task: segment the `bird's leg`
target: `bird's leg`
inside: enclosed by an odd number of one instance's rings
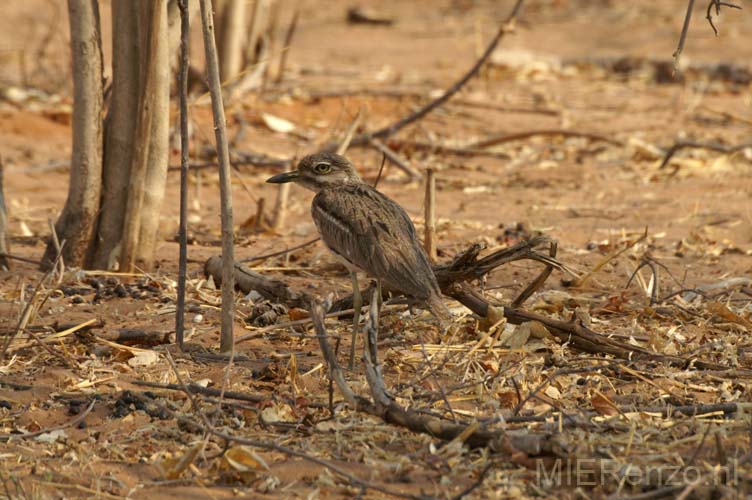
[[[378,307],[379,317],[380,317],[383,304],[382,291],[382,284],[381,280],[377,280],[376,283],[377,289],[377,293]]]
[[[362,297],[360,291],[356,271],[351,271],[351,276],[353,292],[353,327],[351,348],[350,353],[349,367],[352,371],[354,367],[354,362],[355,356],[357,335],[359,330],[360,315],[362,304]]]

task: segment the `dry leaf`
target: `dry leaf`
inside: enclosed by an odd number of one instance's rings
[[[614,403],[602,393],[598,392],[591,398],[591,403],[595,411],[601,415],[606,416],[611,416],[618,415],[619,413],[618,409]]]
[[[286,422],[292,422],[296,421],[289,406],[285,404],[286,405],[275,405],[264,408],[261,412],[261,417],[265,423]]]
[[[497,307],[489,305],[487,312],[486,317],[480,320],[479,324],[481,331],[488,331],[493,327],[501,325],[506,322],[503,307]]]
[[[727,306],[718,302],[714,301],[708,303],[707,307],[709,312],[727,321],[741,325],[748,329],[752,329],[752,322],[730,310]]]
[[[127,362],[129,366],[134,367],[140,367],[149,366],[159,361],[160,357],[158,353],[154,351],[143,351],[137,353],[132,357]]]
[[[552,385],[547,386],[543,392],[544,392],[544,394],[554,400],[557,400],[561,398],[561,393],[558,388]]]
[[[56,430],[44,433],[34,438],[36,441],[49,444],[57,442],[58,440],[63,441],[68,437],[64,430],[58,429],[60,430]]]
[[[295,321],[305,319],[307,319],[310,315],[308,311],[303,309],[297,308],[291,308],[288,312],[288,316],[291,321]]]
[[[203,441],[196,444],[181,456],[174,456],[166,458],[156,463],[157,466],[165,479],[177,479],[195,460],[204,445]]]
[[[228,465],[238,472],[243,472],[256,471],[262,469],[269,470],[269,467],[265,461],[251,448],[244,446],[237,446],[229,449],[225,452],[224,457]]]
[[[266,113],[262,113],[261,117],[264,123],[270,130],[281,133],[287,134],[295,130],[296,126],[291,122],[282,118],[277,117],[273,115]]]

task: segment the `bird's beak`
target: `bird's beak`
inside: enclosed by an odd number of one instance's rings
[[[266,180],[267,183],[275,183],[277,184],[291,182],[297,180],[300,176],[299,171],[293,171],[281,173],[271,177]]]

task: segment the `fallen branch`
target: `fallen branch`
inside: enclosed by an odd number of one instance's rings
[[[527,259],[539,262],[565,273],[574,274],[571,270],[554,258],[535,251],[536,247],[552,242],[549,237],[541,235],[519,243],[511,247],[496,251],[484,257],[479,258],[480,251],[484,248],[479,244],[475,244],[456,256],[449,264],[441,264],[434,266],[434,272],[440,287],[444,288],[452,284],[481,278],[496,268],[513,261]]]
[[[551,241],[546,236],[538,236],[509,248],[501,250],[479,259],[481,245],[474,245],[458,255],[451,263],[434,266],[434,271],[443,293],[457,300],[481,318],[488,317],[489,300],[465,282],[480,278],[500,265],[520,259],[532,259],[559,270],[568,270],[565,266],[552,257],[536,252],[533,248]],[[538,321],[563,342],[582,352],[611,355],[621,359],[633,359],[637,358],[668,363],[675,366],[690,367],[706,370],[726,370],[730,367],[691,358],[664,355],[597,333],[578,321],[563,321],[532,313],[512,307],[503,307],[503,314],[511,324],[519,324],[531,321]],[[283,282],[265,277],[236,263],[235,271],[238,284],[245,293],[255,290],[269,300],[287,303],[296,307],[307,308],[314,303],[312,296],[289,287]],[[205,272],[218,280],[220,265],[218,257],[212,257],[206,263]],[[352,308],[352,296],[336,301],[329,310],[337,311]],[[367,289],[361,292],[365,303],[372,293]]]
[[[287,304],[292,307],[309,308],[313,298],[304,292],[291,289],[284,282],[268,278],[238,263],[234,263],[234,279],[237,286],[246,293],[255,290],[266,298],[273,301]],[[222,257],[216,256],[208,259],[205,264],[204,271],[207,276],[212,276],[215,282],[219,286],[222,280]]]
[[[404,172],[413,180],[419,180],[423,177],[421,174],[410,166],[394,151],[387,145],[375,138],[370,140],[370,144],[377,150],[383,154],[385,158],[389,159],[396,167]]]
[[[676,415],[693,418],[720,414],[726,416],[738,413],[742,414],[750,409],[750,403],[735,403],[702,404],[676,406],[668,405],[655,407],[616,407],[620,413],[602,423],[606,423],[611,420],[623,420],[625,415],[631,413],[638,413],[646,415],[654,415],[663,418],[670,418]],[[596,411],[588,411],[577,413],[564,413],[556,411],[551,413],[542,415],[528,415],[524,416],[514,415],[504,419],[506,423],[546,423],[558,426],[558,420],[562,421],[564,426],[582,427],[594,417],[603,416]]]
[[[508,153],[474,148],[449,146],[430,142],[390,139],[388,142],[389,147],[395,150],[407,150],[411,149],[430,152],[436,154],[442,154],[459,156],[464,157],[487,157],[503,159],[510,159],[511,157]]]
[[[260,255],[240,260],[239,263],[243,263],[248,262],[281,256],[306,247],[318,242],[322,238],[318,237],[303,243],[284,250],[267,254]]]
[[[232,154],[233,159],[231,167],[237,171],[237,167],[242,166],[275,167],[280,168],[284,168],[290,165],[291,159],[282,159],[272,158],[262,154],[238,151],[233,151]],[[201,170],[211,168],[216,168],[220,165],[215,161],[208,161],[204,162],[199,162],[189,163],[188,168],[191,170]],[[173,165],[168,168],[168,171],[180,171],[181,165]]]
[[[622,359],[632,360],[639,359],[667,363],[674,366],[707,370],[726,370],[730,367],[691,358],[659,354],[648,349],[617,340],[595,332],[577,320],[565,321],[555,319],[521,310],[503,306],[503,313],[509,323],[514,324],[520,324],[532,321],[540,322],[555,336],[579,351],[596,354],[607,354]],[[442,288],[442,292],[456,299],[481,317],[486,317],[491,304],[482,296],[466,284],[454,284],[447,288]]]
[[[257,395],[231,391],[223,391],[219,389],[204,387],[194,383],[190,383],[183,386],[176,384],[166,384],[136,380],[131,381],[131,383],[140,386],[168,390],[186,390],[193,394],[217,397],[221,395],[225,398],[248,402],[259,403],[270,400],[270,396]]]
[[[666,167],[671,159],[680,151],[684,149],[702,149],[722,153],[728,155],[741,151],[748,148],[752,148],[752,142],[729,146],[718,143],[703,143],[692,141],[678,141],[668,149],[658,169],[662,169]]]
[[[543,271],[525,288],[511,304],[512,308],[518,308],[543,285],[550,275],[554,268],[553,264],[547,264]],[[549,254],[552,259],[556,257],[558,248],[557,242],[551,240]]]
[[[16,255],[3,252],[0,252],[0,266],[5,265],[5,267],[9,269],[9,264],[2,264],[6,259],[10,259],[35,265],[39,266],[43,263],[40,261]]]
[[[381,418],[387,423],[405,428],[411,431],[426,434],[447,441],[461,438],[470,447],[487,447],[498,453],[505,453],[512,462],[530,466],[529,456],[557,455],[562,446],[554,436],[546,434],[536,434],[496,431],[487,429],[474,423],[470,424],[455,424],[430,415],[425,415],[403,408],[389,396],[379,368],[373,343],[377,321],[376,317],[377,304],[373,301],[368,322],[369,331],[366,341],[370,343],[366,349],[366,370],[367,378],[375,403],[356,395],[347,383],[333,351],[329,345],[323,319],[323,310],[320,304],[314,304],[311,313],[321,349],[330,370],[330,374],[345,397],[356,409]]]
[[[518,141],[538,136],[555,136],[583,138],[593,141],[605,142],[615,146],[624,146],[624,142],[598,134],[564,129],[546,129],[540,130],[527,131],[490,137],[466,146],[471,149],[482,149],[508,142]]]

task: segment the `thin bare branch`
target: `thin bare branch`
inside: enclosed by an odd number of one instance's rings
[[[233,348],[234,288],[234,249],[232,196],[231,183],[231,171],[224,110],[217,52],[215,41],[212,0],[200,0],[205,53],[207,64],[208,81],[210,90],[219,163],[220,179],[222,254],[222,312],[220,350],[224,352],[230,352]]]
[[[180,10],[181,26],[180,59],[178,90],[179,94],[180,124],[181,167],[180,172],[180,214],[178,235],[179,239],[179,268],[176,313],[176,343],[182,351],[184,344],[184,327],[185,307],[187,260],[187,209],[188,187],[189,140],[188,121],[188,107],[187,103],[190,42],[189,0],[178,0],[178,6]]]

